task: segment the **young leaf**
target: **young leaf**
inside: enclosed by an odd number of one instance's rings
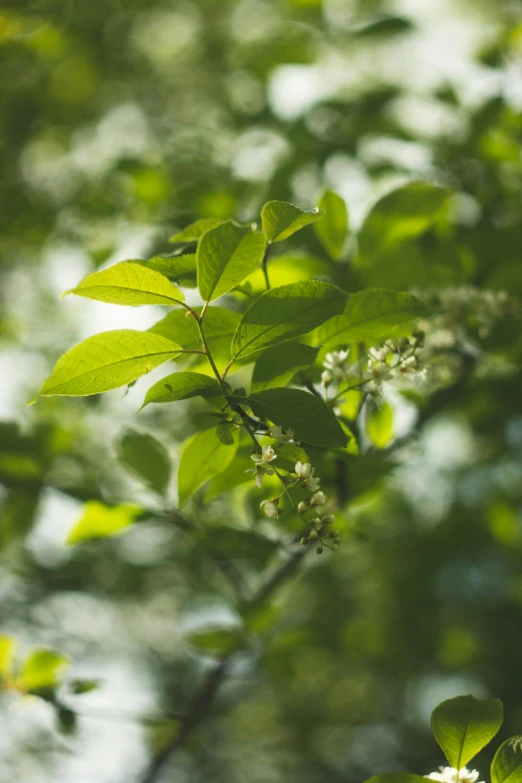
[[[216,426],[215,433],[217,438],[222,444],[227,445],[234,445],[234,434],[235,425],[231,422],[225,421],[227,422],[221,422]]]
[[[261,213],[262,227],[265,235],[269,243],[281,241],[289,237],[297,231],[305,226],[314,222],[324,214],[323,210],[318,208],[311,211],[305,211],[287,202],[279,201],[270,201],[265,204]]]
[[[347,439],[333,411],[314,395],[304,391],[290,388],[274,388],[252,393],[248,398],[248,403],[256,416],[262,419],[268,419],[274,423],[286,429],[290,428],[294,431],[296,438],[312,445],[335,448],[346,446]]]
[[[199,396],[219,396],[221,390],[216,380],[208,376],[195,372],[178,372],[165,377],[156,383],[147,391],[142,408],[151,403],[167,403],[182,400]]]
[[[149,434],[142,433],[132,429],[128,429],[119,440],[117,448],[118,458],[122,465],[136,475],[160,495],[164,495],[168,485],[172,468],[171,461],[165,446]]]
[[[380,449],[385,448],[389,443],[393,436],[393,424],[394,420],[392,407],[387,403],[383,401],[381,404],[371,403],[368,408],[365,424],[365,428],[367,436],[373,445]]]
[[[451,192],[447,189],[420,182],[413,182],[399,188],[386,195],[375,204],[367,216],[359,233],[358,240],[359,253],[357,263],[361,265],[372,264],[391,247],[403,241],[420,235],[432,225],[447,202]]]
[[[199,240],[203,234],[223,222],[220,218],[204,218],[194,222],[181,231],[175,234],[169,238],[169,242],[174,243],[186,243]]]
[[[503,710],[502,703],[499,699],[479,700],[470,695],[458,697],[444,701],[436,707],[432,714],[431,720],[434,737],[444,753],[450,765],[458,770],[464,767],[497,733],[502,723],[503,717]]]
[[[319,203],[320,208],[324,210],[323,216],[314,223],[314,230],[317,237],[326,251],[332,259],[338,260],[341,256],[348,232],[348,213],[344,200],[334,192],[327,190],[323,195]]]
[[[226,293],[239,284],[261,264],[265,250],[266,244],[264,236],[260,233],[254,232],[248,227],[242,227],[235,225],[232,221],[227,221],[210,230],[203,235],[198,246],[197,257],[197,271],[199,292],[205,301],[212,301]]]
[[[233,433],[233,445],[225,445],[218,440],[214,430],[208,430],[192,436],[184,445],[179,465],[178,480],[179,507],[183,506],[196,490],[212,477],[225,470],[235,456],[239,439],[237,431]]]
[[[0,679],[8,679],[12,677],[13,671],[14,658],[17,644],[15,638],[7,635],[0,635]]]
[[[163,363],[177,356],[182,350],[179,346],[160,335],[126,329],[103,332],[90,337],[64,354],[57,362],[51,375],[44,383],[38,396],[66,395],[71,396],[85,396],[104,392],[128,384]]]
[[[411,294],[380,289],[369,289],[350,296],[343,313],[332,318],[317,330],[314,341],[326,348],[360,341],[372,345],[384,340],[409,327],[420,317],[426,314],[426,307]]]
[[[69,663],[68,658],[51,650],[43,649],[34,649],[24,662],[17,683],[23,690],[34,692],[54,688],[58,683],[59,679],[59,675]]]
[[[92,299],[120,305],[149,305],[153,304],[174,305],[178,304],[184,300],[183,294],[162,274],[137,262],[125,261],[101,271],[95,272],[87,276],[74,288],[66,292]]]
[[[293,342],[286,342],[268,348],[260,354],[255,363],[252,379],[252,390],[256,391],[268,388],[285,386],[297,371],[306,369],[314,363],[319,349],[304,344]]]
[[[310,280],[290,284],[266,291],[246,312],[238,326],[232,342],[231,352],[233,357],[237,358],[241,355],[248,355],[268,346],[287,341],[311,331],[343,310],[346,302],[346,295],[337,288],[328,283],[316,280]]]
[[[141,514],[141,509],[133,505],[123,505],[111,507],[97,501],[90,501],[85,504],[82,516],[72,529],[67,538],[67,544],[74,545],[95,538],[103,538],[112,536],[120,532],[135,522],[136,518]]]
[[[491,767],[491,783],[504,783],[508,778],[510,783],[522,783],[522,736],[515,736],[502,743],[495,754]]]

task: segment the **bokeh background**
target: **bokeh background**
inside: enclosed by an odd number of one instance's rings
[[[59,295],[98,265],[165,252],[171,233],[200,216],[252,220],[269,197],[311,207],[326,184],[346,199],[354,232],[377,197],[411,178],[455,188],[455,208],[444,235],[422,237],[421,263],[394,279],[376,267],[363,282],[343,272],[346,285],[477,287],[522,296],[522,19],[520,2],[505,0],[255,0],[3,0],[0,20],[0,631],[18,636],[23,646],[48,645],[70,655],[75,675],[99,680],[97,690],[68,700],[78,713],[74,731],[64,731],[51,704],[10,693],[0,694],[1,783],[138,783],[165,726],[153,718],[180,710],[212,660],[209,650],[190,641],[195,628],[238,624],[227,584],[199,542],[160,518],[164,503],[127,470],[121,444],[130,430],[155,433],[176,465],[179,444],[203,422],[199,403],[137,414],[144,386],[84,400],[52,399],[24,408],[62,351],[94,332],[117,327],[148,328],[158,316],[151,308],[126,309]],[[260,634],[238,659],[212,716],[164,775],[164,782],[355,783],[381,771],[404,769],[426,774],[443,762],[428,731],[430,710],[443,698],[465,692],[502,697],[507,712],[503,736],[522,732],[522,429],[519,321],[503,320],[483,344],[488,357],[476,374],[428,414],[417,438],[397,455],[354,470],[342,549],[333,557],[311,558],[303,574],[256,619]],[[252,531],[264,531],[256,494],[248,488],[210,502],[202,495],[190,508],[194,517],[217,531],[253,586],[278,546],[269,529],[262,545]],[[138,503],[152,510],[149,519],[118,538],[69,548],[65,539],[87,500]],[[311,230],[284,249],[299,277],[321,272],[326,262]],[[244,523],[247,534],[237,542],[223,526]],[[478,763],[485,776],[488,751]],[[404,246],[400,258],[420,247]]]

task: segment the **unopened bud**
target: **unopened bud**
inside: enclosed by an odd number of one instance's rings
[[[297,507],[297,509],[298,513],[302,515],[303,514],[307,512],[308,507],[305,501],[300,501]]]
[[[316,549],[316,553],[319,555],[321,555],[323,553],[324,549],[322,545],[319,545]]]

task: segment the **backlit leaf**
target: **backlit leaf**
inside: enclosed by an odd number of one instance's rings
[[[470,695],[466,695],[444,701],[436,707],[432,714],[431,724],[434,736],[451,766],[461,770],[497,733],[503,721],[503,709],[500,699],[479,700]],[[501,777],[495,783],[500,783],[505,778]]]
[[[222,393],[220,387],[215,379],[197,372],[178,372],[165,377],[156,383],[147,391],[142,408],[151,403],[167,403],[182,400],[199,396],[217,396]]]
[[[199,292],[205,301],[212,301],[226,293],[239,284],[258,267],[262,260],[265,251],[266,243],[263,234],[254,232],[248,227],[241,227],[236,225],[230,220],[212,229],[203,235],[199,244],[197,254],[197,271]]]
[[[267,291],[247,310],[237,328],[231,347],[232,356],[236,358],[241,355],[247,355],[274,344],[284,342],[311,331],[343,310],[346,302],[346,295],[337,288],[328,283],[316,280],[309,280],[283,286]]]
[[[323,195],[319,203],[320,208],[324,210],[323,216],[314,223],[314,231],[319,240],[326,251],[332,259],[338,260],[341,256],[348,232],[348,214],[345,202],[342,198],[332,191],[326,191]]]
[[[162,274],[139,263],[128,261],[124,261],[101,271],[95,272],[87,276],[74,288],[66,292],[92,299],[115,304],[126,305],[148,305],[159,304],[172,306],[180,303],[184,298],[183,294]]]
[[[323,210],[318,208],[311,211],[305,211],[287,202],[279,201],[270,201],[265,204],[261,213],[262,227],[267,239],[269,243],[281,241],[289,237],[297,231],[305,226],[314,222],[324,214]]]
[[[47,649],[36,649],[32,651],[24,662],[19,676],[17,679],[17,684],[26,691],[36,692],[56,687],[59,681],[59,676],[63,671],[69,662],[68,657]]]
[[[39,396],[63,395],[82,396],[100,393],[128,384],[163,363],[179,355],[182,349],[171,341],[157,334],[126,329],[109,331],[94,335],[68,351],[58,360],[51,375],[43,384]]]
[[[269,388],[285,386],[298,371],[309,367],[314,363],[319,349],[304,344],[293,342],[286,342],[268,348],[260,354],[255,363],[252,379],[252,390],[255,391]]]
[[[491,783],[503,783],[509,779],[509,783],[522,783],[522,736],[515,736],[504,742],[498,749],[493,759],[491,767]]]
[[[169,238],[169,242],[176,243],[182,243],[195,241],[199,240],[204,233],[222,223],[223,221],[218,218],[204,218],[194,222],[181,231],[173,235]]]
[[[365,428],[366,434],[373,445],[380,449],[384,448],[389,444],[393,437],[393,410],[387,402],[376,403],[371,401],[368,406],[365,423]]]
[[[7,635],[0,635],[0,678],[5,679],[11,678],[13,671],[14,656],[15,654],[17,644],[15,638]]]

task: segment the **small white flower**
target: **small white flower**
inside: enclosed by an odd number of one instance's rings
[[[324,367],[331,370],[342,366],[347,359],[349,355],[349,350],[344,350],[342,351],[334,351],[327,354],[326,355],[324,363]]]
[[[319,489],[320,483],[320,479],[317,478],[312,476],[304,481],[304,486],[314,492]]]
[[[277,518],[280,512],[278,507],[279,499],[272,500],[265,500],[261,502],[260,507],[263,508],[264,512],[267,517],[273,518]]]
[[[271,462],[277,458],[277,454],[273,448],[273,447],[269,445],[262,446],[262,458],[263,462],[267,463]]]
[[[477,783],[479,776],[479,772],[476,770],[469,770],[466,766],[459,770],[452,767],[441,767],[439,772],[433,772],[425,776],[426,778],[437,781],[440,783]]]
[[[312,497],[309,502],[311,506],[323,506],[326,502],[327,498],[325,494],[321,491],[317,491]]]
[[[330,385],[333,379],[333,377],[330,371],[326,370],[322,372],[321,377],[321,381],[322,385],[326,388]]]
[[[311,477],[313,472],[311,464],[308,462],[302,463],[301,461],[297,461],[295,465],[295,473],[299,479],[307,479]]]

